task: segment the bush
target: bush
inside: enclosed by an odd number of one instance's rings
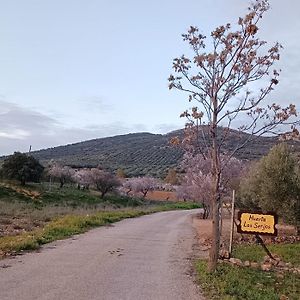
[[[1,171],[2,176],[7,179],[15,179],[19,181],[23,186],[28,181],[39,182],[43,172],[44,168],[39,162],[38,160],[31,156],[19,152],[15,152],[15,153],[4,160]]]
[[[239,204],[243,207],[253,209],[261,209],[267,211],[275,211],[286,221],[291,223],[297,227],[298,233],[300,229],[300,174],[298,165],[295,158],[286,144],[280,144],[273,147],[270,151],[268,155],[264,157],[250,169],[248,176],[241,181],[239,196]]]

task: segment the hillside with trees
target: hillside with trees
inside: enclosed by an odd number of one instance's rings
[[[40,160],[42,164],[46,165],[52,159],[64,165],[76,167],[93,167],[100,166],[105,169],[116,172],[118,169],[123,171],[128,177],[147,175],[157,177],[166,178],[169,168],[177,168],[182,160],[183,150],[178,146],[171,145],[170,140],[176,136],[183,137],[183,130],[178,130],[165,135],[146,133],[138,133],[122,135],[111,137],[95,139],[67,145],[32,152],[33,156]],[[256,160],[268,153],[269,149],[278,143],[278,139],[271,137],[259,137],[236,154],[236,157],[243,160]],[[241,140],[246,139],[248,135],[234,130],[230,130],[224,149],[230,152]],[[300,144],[296,142],[291,142],[296,152],[300,151]]]
[[[176,167],[183,154],[182,150],[169,144],[169,137],[164,135],[145,133],[136,133],[105,138],[100,138],[64,146],[57,147],[34,152],[31,154],[45,164],[52,159],[63,165],[68,165],[74,167],[95,167],[100,166],[101,168],[116,172],[117,170],[121,170],[128,176],[141,176],[146,174],[150,176],[160,177],[165,175],[169,167]]]

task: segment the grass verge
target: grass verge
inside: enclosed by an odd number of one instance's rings
[[[300,266],[300,243],[293,244],[280,244],[266,245],[272,254],[277,254],[285,262],[289,262],[296,266]],[[266,254],[262,247],[259,245],[236,245],[233,252],[233,257],[238,258],[244,261],[246,260],[258,262],[261,262]]]
[[[300,276],[289,272],[277,272],[279,271],[264,272],[260,270],[247,267],[241,267],[224,263],[218,265],[216,272],[211,274],[207,272],[207,261],[201,260],[196,262],[196,267],[199,280],[201,286],[208,299],[218,299],[269,300],[290,299],[294,300],[299,299],[300,291]],[[284,262],[290,262],[296,267],[300,267],[300,243],[293,244],[280,244],[268,245],[269,250],[274,254],[279,255]],[[261,262],[266,254],[260,245],[237,245],[234,249],[233,256],[244,261],[248,260],[250,261]]]
[[[217,270],[211,274],[207,272],[207,261],[201,260],[196,262],[196,267],[200,284],[204,293],[208,299],[221,299],[256,300],[272,300],[287,299],[294,300],[299,299],[300,289],[300,280],[299,276],[288,272],[282,274],[278,274],[274,272],[264,272],[260,270],[226,264],[225,263],[218,265]]]
[[[136,217],[147,214],[164,211],[179,209],[191,209],[200,207],[196,204],[192,203],[172,203],[143,209],[116,210],[112,211],[102,211],[88,215],[69,215],[58,218],[46,224],[44,228],[14,236],[0,237],[0,257],[11,253],[16,253],[25,250],[30,250],[37,249],[42,245],[59,239],[63,239],[72,236],[72,235],[82,233],[94,227],[100,226],[119,221],[123,219]]]

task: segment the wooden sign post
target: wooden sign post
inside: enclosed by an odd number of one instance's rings
[[[278,216],[274,213],[267,213],[265,214],[261,212],[254,212],[241,210],[238,214],[239,223],[237,226],[237,232],[247,234],[255,234],[257,242],[262,245],[268,256],[274,259],[272,255],[268,249],[259,235],[264,235],[277,236],[277,230],[276,225],[278,222]]]
[[[243,211],[239,211],[238,216],[239,223],[237,227],[237,233],[252,234],[267,235],[276,236],[277,234],[277,229],[275,226],[278,222],[278,218],[276,214],[274,213],[267,213],[265,214],[261,212],[257,212],[245,211],[241,210]]]

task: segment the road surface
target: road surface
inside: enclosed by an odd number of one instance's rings
[[[192,246],[194,242],[194,232],[192,227],[191,216],[198,211],[175,211],[158,213],[133,219],[127,219],[106,227],[101,227],[70,239],[59,241],[46,245],[38,252],[33,252],[0,261],[0,300],[48,300],[53,299],[60,300],[95,300],[149,300],[187,300],[202,299],[190,273],[191,267]]]

